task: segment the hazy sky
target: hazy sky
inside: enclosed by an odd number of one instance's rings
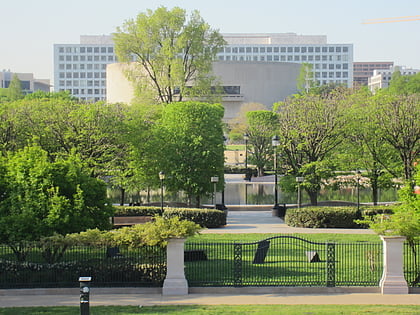
[[[178,6],[189,11],[197,9],[206,22],[222,33],[281,33],[290,32],[307,35],[327,35],[327,43],[354,43],[354,61],[394,61],[396,65],[420,68],[420,21],[366,25],[361,23],[368,19],[420,15],[420,0],[352,0],[348,1],[332,0],[303,0],[297,1],[271,0],[267,1],[233,0],[158,0],[113,0],[74,0],[70,1],[54,0],[12,0],[1,2],[0,33],[1,42],[0,51],[0,70],[9,69],[14,72],[25,72],[34,73],[36,78],[44,78],[53,80],[53,44],[79,43],[80,35],[107,35],[115,31],[116,27],[122,25],[125,20],[133,18],[140,12],[162,6],[169,8]]]

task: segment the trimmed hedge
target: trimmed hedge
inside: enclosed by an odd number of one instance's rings
[[[361,226],[353,221],[362,218],[361,214],[362,213],[355,208],[351,207],[306,207],[302,208],[291,208],[286,210],[285,220],[286,224],[293,227],[316,228],[361,228]]]
[[[372,217],[379,214],[392,214],[397,205],[380,205],[378,206],[363,206],[358,212],[356,207],[343,206],[341,207],[317,207],[291,208],[287,209],[285,219],[286,224],[293,227],[318,228],[367,228],[366,225],[355,223],[354,220],[359,220],[365,217]]]
[[[160,207],[152,206],[114,206],[116,210],[115,211],[114,216],[149,216],[162,215],[162,211]]]
[[[164,208],[163,214],[160,207],[152,206],[115,206],[116,210],[114,216],[117,217],[144,216],[161,216],[163,215],[168,218],[176,216],[180,217],[182,219],[191,221],[196,223],[203,227],[212,228],[218,227],[226,225],[227,213],[223,211],[219,210],[209,209],[187,208]]]
[[[225,211],[210,209],[202,209],[180,208],[170,208],[165,210],[163,216],[169,218],[177,216],[181,219],[192,221],[198,224],[203,227],[212,228],[220,227],[226,225],[227,214]]]

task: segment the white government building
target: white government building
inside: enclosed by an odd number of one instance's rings
[[[254,68],[258,64],[265,68],[272,66],[276,63],[291,63],[296,64],[307,63],[312,65],[315,78],[320,84],[337,83],[352,87],[353,75],[353,44],[328,44],[326,35],[299,35],[292,33],[271,33],[269,34],[222,34],[228,44],[216,55],[219,61],[243,63],[252,63]],[[61,91],[68,90],[74,96],[85,101],[92,101],[105,100],[107,93],[107,76],[106,71],[107,65],[117,62],[114,50],[114,44],[111,36],[106,35],[100,36],[93,36],[81,35],[79,44],[54,44],[54,91]],[[296,80],[291,77],[289,81]],[[280,94],[276,100],[280,100]],[[257,98],[254,102],[260,102]]]

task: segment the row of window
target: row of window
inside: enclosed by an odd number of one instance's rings
[[[65,78],[106,78],[106,72],[59,72],[59,77],[60,79]]]
[[[106,77],[106,72],[67,72],[65,73],[61,72],[59,73],[59,77],[60,79],[67,78],[101,78],[105,79]]]
[[[59,80],[59,86],[62,87],[66,86],[67,87],[104,87],[106,86],[106,82],[103,80]]]
[[[58,67],[59,70],[102,70],[106,70],[106,68],[107,64],[59,64]]]
[[[348,53],[349,50],[347,46],[342,47],[340,46],[336,46],[322,47],[318,46],[314,47],[313,46],[307,47],[292,46],[286,47],[282,46],[276,47],[278,46],[272,47],[273,46],[263,47],[230,47],[228,46],[223,48],[218,52],[223,53],[272,53],[272,52],[276,53],[280,52],[285,53],[285,52],[292,53],[335,53]]]
[[[61,91],[68,91],[73,95],[75,96],[80,95],[95,95],[106,94],[106,89],[61,89]]]
[[[69,53],[67,54],[76,53],[114,53],[114,48],[113,46],[105,47],[91,46],[83,47],[85,46],[77,47],[71,46],[69,47],[59,47],[58,49],[59,53]]]
[[[348,78],[348,72],[315,72],[315,78],[321,78],[319,77],[326,78],[344,78]]]
[[[102,56],[96,55],[92,56],[92,55],[87,56],[83,55],[72,55],[74,56],[69,55],[65,56],[60,54],[58,58],[61,62],[65,61],[72,62],[82,61],[82,62],[86,61],[90,61],[90,62],[94,61],[99,62],[99,61],[104,62],[112,62],[117,61],[116,57],[113,55],[100,55]]]
[[[217,60],[224,61],[274,61],[291,62],[295,61],[299,62],[314,61],[321,61],[342,62],[340,61],[348,62],[348,56],[346,55],[340,56],[342,55],[325,55],[319,56],[321,55],[312,56],[314,55],[304,56],[279,55],[257,56],[239,56],[219,55]]]

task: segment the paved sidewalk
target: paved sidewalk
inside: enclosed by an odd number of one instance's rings
[[[360,304],[373,305],[377,304],[390,305],[420,305],[420,299],[418,294],[400,295],[382,295],[379,293],[293,293],[293,288],[290,288],[291,293],[246,293],[242,294],[238,293],[223,294],[217,293],[191,293],[186,296],[164,296],[159,293],[152,294],[143,292],[137,293],[129,293],[123,294],[124,289],[107,289],[107,293],[96,293],[101,290],[92,288],[90,299],[90,306],[105,305],[136,305],[140,306],[163,305],[191,305],[195,304],[208,305],[229,305],[252,304],[284,304],[288,305],[317,304],[328,304],[343,305]],[[25,294],[20,293],[19,290],[8,290],[7,295],[1,295],[2,293],[0,289],[0,307],[58,306],[79,306],[79,296],[78,289],[72,290],[63,295],[58,289],[56,294],[43,294],[43,289],[35,289],[33,290],[25,290]],[[113,290],[115,293],[109,293]]]

